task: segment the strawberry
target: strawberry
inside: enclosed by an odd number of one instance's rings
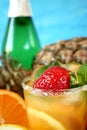
[[[47,91],[56,92],[61,89],[68,89],[70,85],[70,78],[69,71],[62,67],[58,66],[53,66],[49,68],[43,72],[37,80],[36,80],[34,84],[34,88],[39,89],[43,89],[41,90]]]

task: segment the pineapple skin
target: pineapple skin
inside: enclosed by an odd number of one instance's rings
[[[75,72],[78,67],[79,69],[80,64],[87,63],[87,37],[75,37],[77,38],[73,38],[68,40],[64,40],[58,41],[49,45],[47,45],[39,51],[39,53],[37,54],[33,63],[33,68],[35,68],[39,66],[40,65],[47,65],[54,61],[58,61],[59,62],[65,67],[66,67],[66,64],[70,65],[70,69],[74,70],[75,68]],[[76,69],[75,67],[76,65]]]

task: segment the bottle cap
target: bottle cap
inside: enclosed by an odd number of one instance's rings
[[[31,10],[30,4],[29,0],[10,0],[9,10],[8,13],[8,17],[18,17],[21,16],[19,17],[24,16],[31,16],[32,15]]]

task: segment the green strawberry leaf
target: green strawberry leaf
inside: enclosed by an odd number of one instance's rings
[[[78,70],[77,74],[78,82],[83,85],[86,84],[87,84],[87,63],[83,64],[82,64]]]

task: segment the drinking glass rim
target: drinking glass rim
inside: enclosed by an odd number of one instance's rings
[[[28,76],[25,78],[24,79],[22,82],[22,88],[25,90],[29,91],[31,94],[35,95],[46,96],[50,96],[48,95],[53,96],[57,95],[55,96],[60,95],[68,95],[75,92],[82,91],[82,90],[87,91],[87,84],[85,85],[74,88],[66,89],[61,89],[56,92],[55,91],[55,95],[52,91],[44,91],[41,89],[36,89],[26,84],[26,82],[28,82],[30,78],[30,76]]]

